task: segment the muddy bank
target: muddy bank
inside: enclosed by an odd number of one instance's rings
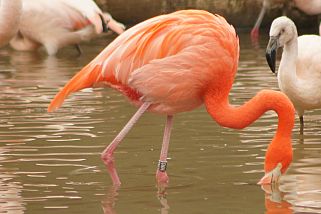
[[[182,9],[194,8],[207,10],[213,13],[217,13],[224,16],[230,23],[239,28],[251,28],[255,22],[261,8],[262,2],[261,0],[97,0],[97,3],[105,10],[109,11],[117,19],[127,24],[134,24],[154,16]],[[272,7],[266,15],[262,24],[264,26],[269,26],[272,20],[276,17],[280,16],[285,10],[287,15],[293,19],[299,27],[313,27],[317,25],[317,18],[315,17],[307,16],[299,11],[291,4],[286,7],[284,5],[285,0],[272,0]]]

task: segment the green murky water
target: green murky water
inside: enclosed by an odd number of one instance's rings
[[[277,118],[273,112],[269,112],[252,126],[240,131],[222,128],[213,121],[203,108],[177,115],[174,119],[174,128],[171,139],[168,171],[170,178],[170,183],[165,195],[158,195],[155,180],[155,173],[160,151],[165,117],[149,113],[144,115],[115,153],[117,167],[122,183],[119,189],[113,188],[111,181],[100,158],[100,154],[136,110],[122,95],[111,89],[85,90],[70,97],[58,112],[49,114],[46,111],[48,103],[60,88],[82,67],[103,49],[113,38],[109,35],[90,43],[82,45],[84,53],[80,58],[72,47],[63,49],[57,57],[48,57],[43,53],[26,53],[16,52],[6,48],[0,49],[0,213],[16,214],[23,213],[33,214],[54,213],[66,214],[79,213],[125,214],[130,213],[148,214],[207,213],[321,213],[321,111],[309,111],[306,116],[305,141],[300,141],[298,135],[298,120],[294,132],[294,160],[287,174],[282,179],[279,187],[273,187],[273,194],[268,194],[255,184],[263,174],[263,161],[265,150],[275,131]],[[231,95],[231,103],[241,104],[252,97],[261,89],[277,89],[276,79],[269,70],[264,58],[264,51],[267,39],[262,37],[261,48],[254,50],[250,44],[248,34],[241,34],[241,56],[238,74]],[[272,191],[267,186],[265,191]]]

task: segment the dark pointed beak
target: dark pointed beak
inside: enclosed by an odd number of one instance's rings
[[[266,50],[266,59],[270,68],[273,73],[275,73],[276,63],[276,55],[278,47],[278,37],[271,36],[268,44]]]
[[[103,32],[108,32],[108,27],[106,21],[105,22],[104,18],[102,14],[99,14],[100,18],[102,22]]]

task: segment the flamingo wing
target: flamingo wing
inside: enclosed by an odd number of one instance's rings
[[[139,94],[139,98],[145,101],[150,101],[154,103],[175,104],[175,100],[180,99],[177,103],[186,103],[195,100],[194,104],[188,106],[184,109],[171,109],[172,112],[190,109],[202,103],[200,96],[212,79],[220,80],[219,75],[225,75],[223,71],[227,69],[237,71],[230,59],[238,59],[238,40],[234,28],[227,23],[224,18],[212,14],[205,11],[193,10],[186,10],[152,18],[129,29],[119,36],[109,45],[90,63],[72,79],[56,97],[50,106],[49,111],[59,107],[68,94],[87,87],[92,87],[103,82],[110,86],[121,90],[127,88]],[[231,82],[235,76],[232,73]]]
[[[90,0],[60,0],[62,3],[76,10],[89,20],[89,22],[95,26],[96,32],[98,34],[102,32],[103,30],[103,24],[104,24],[102,19],[103,15],[103,13],[101,10],[94,1]]]

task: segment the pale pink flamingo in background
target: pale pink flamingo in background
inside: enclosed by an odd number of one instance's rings
[[[258,42],[259,34],[259,29],[262,21],[266,12],[271,6],[271,4],[276,3],[282,3],[286,4],[286,0],[263,0],[262,4],[262,8],[255,24],[251,31],[251,38],[254,43]],[[321,0],[293,0],[295,7],[296,7],[300,10],[308,15],[316,15],[321,14]],[[319,26],[320,36],[321,34],[321,23]],[[285,13],[285,11],[282,12]]]
[[[294,0],[296,7],[298,7],[300,10],[309,15],[319,15],[319,19],[320,18],[321,10],[321,0]],[[321,35],[321,21],[319,24],[319,35]]]
[[[125,27],[123,24],[118,22],[114,20],[110,14],[106,12],[102,12],[101,10],[93,0],[58,0],[61,1],[61,2],[82,13],[84,17],[86,17],[91,23],[95,25],[96,31],[98,34],[102,32],[104,25],[101,24],[101,20],[103,20],[103,22],[106,22],[108,27],[115,32],[119,34],[120,34],[124,31]],[[78,22],[80,21],[79,19]]]
[[[18,28],[21,15],[22,7],[22,0],[1,0],[0,3],[0,47],[1,47],[7,44],[18,31]]]
[[[262,0],[262,7],[256,22],[251,31],[251,36],[252,42],[256,43],[258,41],[259,35],[259,29],[260,27],[265,14],[269,9],[271,6],[271,4],[285,4],[286,0]]]
[[[95,37],[103,31],[107,21],[109,21],[111,25],[111,29],[114,29],[118,33],[122,33],[122,26],[115,24],[113,19],[108,18],[92,0],[57,0],[53,1],[43,0],[23,0],[23,7],[18,32],[9,43],[15,50],[35,50],[42,46],[44,46],[49,55],[55,55],[59,49],[65,46],[73,44],[76,45],[82,41],[89,40]]]
[[[168,149],[174,114],[192,110],[204,104],[208,112],[216,122],[223,126],[238,129],[245,128],[260,117],[263,113],[269,110],[275,110],[279,117],[277,132],[267,150],[265,161],[265,175],[259,183],[266,183],[277,182],[281,174],[285,173],[292,159],[291,135],[294,124],[294,108],[291,102],[283,93],[270,90],[261,91],[253,98],[242,106],[238,107],[230,105],[228,96],[237,70],[239,54],[239,40],[233,27],[227,23],[223,17],[199,10],[183,10],[171,14],[155,17],[145,21],[127,30],[106,47],[98,56],[70,80],[51,102],[48,108],[49,113],[61,106],[66,97],[71,93],[88,87],[109,86],[123,93],[139,109],[111,143],[103,152],[101,156],[111,176],[114,185],[119,185],[120,181],[114,166],[113,152],[125,136],[145,111],[149,111],[167,116],[162,147],[156,177],[159,185],[167,184],[168,178],[166,171]]]
[[[283,48],[282,58],[278,70],[278,80],[279,88],[292,100],[300,119],[300,134],[303,135],[304,123],[303,119],[304,111],[312,109],[321,108],[321,95],[320,91],[321,87],[321,37],[316,35],[303,35],[298,37],[297,29],[293,21],[284,16],[276,19],[272,22],[270,33],[270,40],[266,50],[267,61],[273,73],[275,73],[276,52],[279,47]]]

